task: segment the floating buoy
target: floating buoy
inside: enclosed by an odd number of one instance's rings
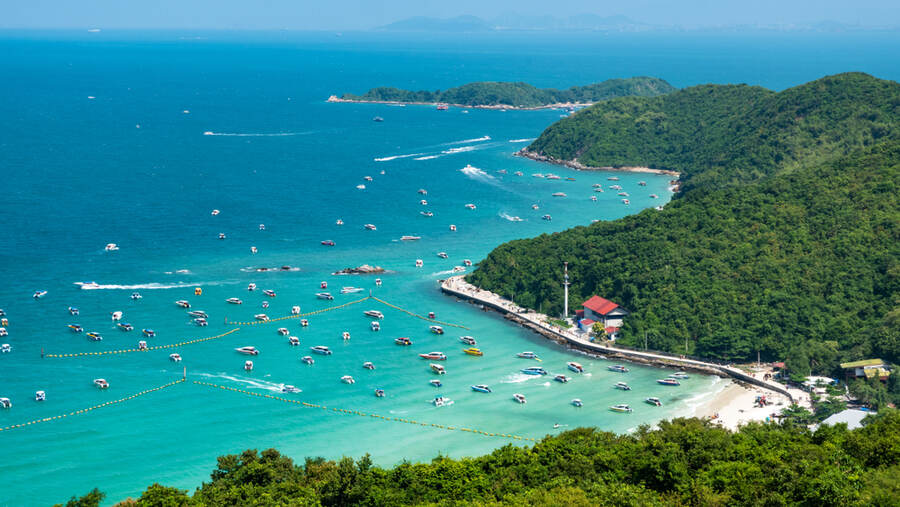
[[[201,295],[202,295],[202,288],[198,287],[194,289],[194,294],[198,296]]]

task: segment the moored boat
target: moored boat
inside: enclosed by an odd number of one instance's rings
[[[35,392],[35,401],[45,401],[46,399],[46,395],[45,391],[41,390]]]
[[[625,404],[618,404],[616,405],[610,406],[610,410],[614,411],[615,412],[626,413],[630,413],[633,411],[631,407],[629,405]]]
[[[444,252],[438,252],[437,255],[439,258],[446,259],[448,258],[448,254],[447,254]]]
[[[659,406],[663,406],[659,398],[655,397],[649,397],[644,400],[644,401],[649,404],[659,407]]]
[[[263,290],[263,294],[267,296],[268,297],[276,297],[276,295],[275,291],[270,289],[265,289],[267,290]]]
[[[576,407],[582,407],[583,405],[583,403],[581,399],[576,398],[571,401],[571,404]]]
[[[74,307],[68,307],[68,312],[69,310],[70,315],[75,316],[79,315],[80,312],[78,308]]]
[[[249,360],[246,360],[244,364],[244,369],[249,372],[253,370],[254,365],[253,361]]]
[[[362,367],[365,369],[371,370],[375,370],[375,367],[373,363],[368,361],[367,361],[363,363]]]
[[[378,319],[384,319],[384,316],[382,312],[375,310],[367,310],[363,312],[366,316]]]
[[[614,384],[614,388],[627,391],[632,389],[631,388],[627,383],[623,382],[616,382],[618,383]]]
[[[301,361],[305,363],[310,365],[314,364],[314,359],[310,356],[305,356],[301,358]]]
[[[355,384],[355,380],[352,376],[348,375],[346,375],[341,377],[341,382],[345,383],[346,384]]]
[[[173,353],[169,355],[170,360],[174,362],[180,362],[182,359],[179,353]]]
[[[77,324],[69,324],[68,326],[71,331],[74,332],[81,332],[83,331],[83,327],[81,325]]]
[[[380,331],[380,322],[378,321],[372,321],[370,324],[370,329],[373,331]]]
[[[298,346],[300,345],[300,341],[298,337],[296,336],[290,336],[289,339],[289,344],[292,346]]]
[[[361,288],[349,286],[348,286],[346,287],[342,287],[341,292],[341,294],[344,294],[357,293],[361,292],[365,289]]]
[[[241,300],[238,298],[233,297],[231,298],[226,299],[226,302],[230,304],[242,304],[242,300]]]
[[[568,362],[567,365],[568,369],[576,373],[584,373],[584,369],[582,365],[580,363],[574,362]]]
[[[321,243],[322,245],[327,246],[335,246],[335,242],[332,240],[322,240]]]
[[[407,337],[399,337],[394,340],[396,345],[407,346],[412,345],[412,341]]]
[[[99,333],[93,332],[88,332],[86,335],[90,340],[95,341],[102,341],[102,337]]]
[[[436,407],[440,407],[452,405],[453,401],[449,398],[441,396],[437,396],[432,402]]]
[[[102,378],[98,378],[93,380],[93,384],[100,389],[106,389],[109,387],[109,383],[104,379]]]
[[[468,355],[477,356],[483,356],[483,352],[480,349],[473,347],[469,348],[467,348],[462,351]]]
[[[437,325],[433,325],[429,327],[430,331],[434,334],[443,335],[444,331],[442,327]]]
[[[310,348],[311,351],[318,354],[323,355],[332,355],[332,351],[326,346],[318,345]]]
[[[569,382],[570,379],[566,376],[562,374],[561,374],[554,376],[554,380],[561,383],[565,383]]]
[[[480,384],[478,385],[472,385],[471,388],[473,391],[485,393],[491,393],[492,391],[488,385]]]
[[[293,393],[299,393],[300,389],[292,385],[284,384],[281,389],[282,393],[288,394]]]
[[[522,373],[529,375],[547,375],[548,373],[543,367],[532,367],[526,368],[521,370]]]
[[[127,323],[118,323],[117,326],[121,331],[131,331],[133,330],[133,326],[131,324]]]
[[[130,297],[133,300],[138,300],[142,299],[143,296],[139,293],[137,292],[133,292]]]
[[[343,333],[342,331],[342,339],[346,341],[351,339],[351,335],[350,334],[348,331],[344,331]]]
[[[319,292],[315,294],[318,299],[327,300],[332,300],[335,298],[328,292]]]
[[[512,396],[514,400],[514,401],[519,402],[517,403],[523,404],[527,403],[526,397],[522,394],[520,393],[516,393]]]
[[[676,379],[672,378],[666,378],[664,379],[659,379],[658,378],[657,383],[661,385],[672,386],[680,386],[680,382]]]
[[[257,314],[253,316],[255,320],[264,321],[268,321],[269,319],[267,315],[265,314]]]
[[[176,305],[182,308],[189,308],[191,307],[190,303],[186,300],[179,300],[175,302]]]
[[[277,329],[277,333],[282,336],[287,336],[289,333],[288,329],[283,327]]]
[[[146,328],[147,329],[142,329],[142,334],[146,337],[151,338],[156,336],[156,332],[152,329]]]
[[[622,365],[612,365],[607,368],[610,371],[622,373],[626,373],[630,370],[629,369]]]
[[[376,388],[374,391],[374,395],[377,397],[383,397],[385,396],[385,392],[384,389]]]
[[[467,336],[461,336],[460,339],[461,342],[469,345],[473,346],[477,345],[475,338],[471,336],[465,335]]]
[[[437,374],[441,374],[442,375],[446,373],[446,370],[442,365],[434,363],[431,363],[429,366],[432,371]]]
[[[146,341],[141,340],[141,341],[138,342],[138,350],[148,350],[148,346]]]
[[[447,359],[447,357],[444,353],[439,351],[434,351],[436,352],[432,352],[420,354],[418,356],[424,359],[435,360],[440,360],[442,361]]]
[[[242,354],[249,355],[254,355],[254,356],[259,354],[259,352],[255,347],[251,346],[243,346],[241,347],[235,348],[235,351]]]

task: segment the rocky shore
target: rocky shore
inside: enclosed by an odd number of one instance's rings
[[[378,266],[373,266],[365,264],[358,267],[352,268],[346,268],[339,271],[333,273],[333,275],[342,275],[365,274],[378,274],[386,272],[386,270]]]
[[[330,103],[365,103],[376,104],[399,105],[416,105],[433,106],[444,105],[461,108],[468,109],[507,110],[534,110],[576,108],[589,107],[594,103],[558,103],[529,107],[524,107],[501,104],[493,105],[472,105],[449,103],[425,102],[410,102],[392,101],[349,99],[342,98],[332,94],[326,101]]]
[[[637,166],[603,167],[588,166],[576,160],[563,160],[529,151],[526,147],[515,153],[516,156],[567,167],[574,169],[584,171],[617,171],[643,173],[660,174],[675,176],[676,180],[681,174],[676,171]]]

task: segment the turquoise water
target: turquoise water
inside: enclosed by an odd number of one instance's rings
[[[379,464],[486,453],[510,440],[328,412],[196,385],[194,380],[275,395],[286,382],[303,390],[286,397],[316,404],[534,438],[584,424],[621,433],[665,417],[688,414],[724,382],[695,375],[676,389],[657,386],[660,370],[636,366],[625,376],[607,371],[608,362],[577,355],[437,291],[437,282],[467,258],[477,262],[499,243],[635,213],[670,199],[667,176],[617,174],[632,203],[626,207],[614,192],[592,193],[592,183],[611,184],[606,173],[580,173],[510,156],[559,117],[560,111],[506,112],[324,103],[327,95],[385,84],[433,89],[476,79],[521,79],[543,86],[563,86],[637,74],[657,75],[677,84],[745,81],[780,89],[839,70],[862,69],[889,78],[900,75],[896,61],[878,57],[898,47],[891,38],[798,40],[777,61],[771,61],[772,40],[687,38],[665,46],[649,39],[556,39],[540,44],[532,39],[410,40],[400,36],[329,35],[116,34],[8,33],[0,42],[5,71],[17,77],[0,83],[0,161],[4,187],[1,307],[8,313],[11,353],[0,357],[0,395],[13,399],[13,409],[0,412],[0,428],[110,401],[178,379],[186,367],[188,382],[117,405],[0,434],[7,453],[0,467],[2,505],[47,504],[99,486],[114,501],[139,492],[154,481],[191,489],[208,476],[217,455],[273,446],[296,458],[371,454]],[[295,320],[245,328],[224,338],[171,350],[69,359],[41,358],[41,354],[134,348],[145,326],[157,330],[152,346],[217,335],[260,312],[282,317],[298,304],[306,313],[359,298],[338,293],[341,286],[356,285],[406,309],[470,327],[432,336],[427,323],[372,301],[311,317],[308,329]],[[564,384],[518,372],[537,363],[514,357],[521,350],[537,351],[550,373],[566,373],[565,362],[579,360],[589,371]],[[442,389],[427,384],[435,376],[417,354],[436,350],[449,354]],[[364,263],[389,268],[379,289],[371,277],[332,276],[331,272]],[[198,328],[174,302],[182,298],[210,314],[209,327]],[[308,366],[298,361],[314,345],[329,345],[335,353]],[[244,344],[261,350],[251,374],[233,349]],[[457,337],[475,335],[485,357],[467,357]],[[74,321],[105,338],[97,344],[65,328]],[[366,308],[385,312],[381,332],[369,332]],[[119,310],[136,331],[117,331],[108,314]],[[282,324],[302,341],[296,349],[275,332]],[[328,281],[333,303],[316,299],[320,281]],[[614,414],[607,409],[614,403],[631,403],[634,414]],[[440,409],[428,403],[439,392],[455,401]],[[549,171],[576,181],[538,179],[530,175]],[[111,388],[101,392],[90,385],[97,376],[109,380]],[[661,409],[640,402],[651,394],[664,400]],[[491,384],[491,395],[470,391],[475,383]],[[100,290],[80,290],[80,281],[97,281]],[[611,388],[620,379],[632,385],[630,393]],[[395,346],[397,336],[410,336],[412,347]],[[31,401],[37,389],[47,391],[47,402]],[[516,391],[529,397],[525,406],[511,401]],[[179,365],[167,360],[173,350],[185,358]],[[244,299],[240,307],[224,303],[228,296]],[[348,373],[358,380],[353,386],[338,380]],[[397,241],[406,234],[423,237],[417,242]],[[80,317],[69,317],[67,306],[80,307]],[[30,295],[39,288],[49,293],[37,301]],[[264,298],[260,289],[275,289],[276,298]],[[568,404],[575,397],[585,400],[583,409]],[[386,398],[373,397],[375,387],[387,390]],[[363,361],[375,362],[376,371],[363,370]],[[286,265],[299,269],[256,271]],[[104,252],[111,241],[122,249]]]

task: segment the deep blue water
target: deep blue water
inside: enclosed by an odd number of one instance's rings
[[[0,433],[6,455],[0,466],[0,505],[48,504],[99,486],[112,502],[136,494],[153,481],[191,489],[207,477],[219,454],[274,446],[294,457],[372,454],[380,464],[485,453],[509,440],[321,411],[194,385],[193,379],[270,394],[287,382],[303,390],[292,398],[318,404],[534,438],[580,424],[621,432],[674,415],[686,415],[723,384],[696,375],[677,389],[661,390],[654,382],[663,372],[635,366],[626,378],[635,390],[625,394],[610,387],[622,377],[606,371],[607,362],[581,357],[590,372],[565,385],[516,373],[532,363],[514,357],[521,350],[537,351],[550,372],[562,373],[572,354],[475,308],[438,294],[436,282],[466,258],[479,261],[498,243],[634,213],[669,199],[665,176],[618,174],[632,204],[625,207],[614,192],[593,193],[591,183],[609,184],[604,173],[585,174],[511,157],[513,152],[559,117],[560,111],[506,112],[324,103],[328,95],[383,85],[435,89],[477,80],[523,80],[539,86],[563,87],[634,75],[656,75],[676,85],[745,82],[780,90],[831,73],[860,69],[891,80],[900,76],[897,35],[700,35],[415,37],[381,34],[106,32],[0,32],[0,180],[3,184],[0,307],[8,313],[11,354],[0,356],[0,397],[11,397],[14,408],[0,412],[0,428],[117,399],[174,380],[187,368],[188,383],[85,414]],[[292,319],[283,325],[302,340],[298,351],[275,333],[280,323],[246,328],[228,337],[172,350],[70,359],[41,358],[40,354],[133,348],[141,337],[115,329],[108,313],[120,310],[134,327],[156,329],[150,346],[215,335],[232,328],[224,320],[247,320],[259,312],[282,317],[298,304],[307,312],[358,298],[337,293],[342,285],[358,285],[397,305],[471,328],[438,337],[428,333],[428,323],[371,302],[311,317],[308,329]],[[426,382],[435,377],[415,354],[440,349],[449,355],[442,392],[457,403],[439,409],[427,403],[438,391]],[[379,289],[369,277],[334,277],[331,272],[366,262],[390,269]],[[173,302],[184,298],[211,315],[209,327],[197,328]],[[329,345],[336,353],[309,366],[298,361],[315,344]],[[234,347],[252,344],[262,351],[249,375]],[[372,307],[386,313],[382,331],[373,334],[361,312]],[[458,335],[475,335],[485,357],[465,356]],[[245,290],[249,282],[278,291],[269,308],[261,310],[262,294]],[[72,321],[104,334],[97,344],[65,328]],[[335,302],[316,300],[320,281],[328,281]],[[633,415],[612,414],[608,405],[631,402]],[[487,396],[468,389],[472,383],[490,383],[495,392]],[[640,403],[647,394],[663,397],[662,410]],[[254,268],[284,265],[300,270],[259,273]],[[103,290],[80,290],[78,281],[97,281]],[[92,388],[92,378],[109,379],[107,392]],[[548,171],[577,181],[532,178]],[[411,336],[413,347],[396,347],[396,336]],[[528,405],[512,403],[512,392],[527,394]],[[37,389],[47,390],[47,402],[31,401]],[[419,242],[397,242],[404,233],[423,237]],[[173,350],[185,357],[179,366],[167,360]],[[351,387],[338,380],[349,373],[358,379]],[[587,406],[576,410],[567,402],[581,397]],[[226,297],[242,297],[242,306],[226,305]],[[382,400],[371,395],[376,386],[388,391]],[[79,306],[82,315],[70,318],[67,306]],[[111,241],[122,247],[117,253],[102,250]],[[145,297],[136,303],[127,297],[136,289]],[[30,296],[38,288],[49,293],[38,301]],[[362,370],[362,361],[374,361],[376,371]],[[461,171],[468,163],[482,171]]]

